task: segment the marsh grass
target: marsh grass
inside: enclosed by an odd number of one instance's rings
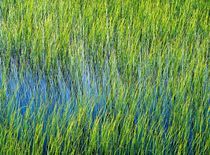
[[[90,1],[82,0],[78,1],[56,0],[52,1],[48,0],[0,0],[0,7],[0,150],[0,154],[207,154],[209,150],[209,55],[208,25],[209,9],[207,1],[186,0],[158,1],[118,0],[114,1],[104,0],[100,1],[96,0]]]

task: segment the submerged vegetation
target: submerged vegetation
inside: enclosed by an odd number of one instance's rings
[[[210,150],[209,125],[209,105],[210,101],[209,94],[209,47],[208,34],[209,5],[208,1],[201,0],[81,0],[0,0],[0,154],[149,154],[202,154],[207,155]]]

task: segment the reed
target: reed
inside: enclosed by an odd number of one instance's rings
[[[185,0],[160,1],[156,0],[117,0],[113,1],[107,0],[82,0],[78,1],[58,0],[51,1],[47,0],[0,0],[0,154],[208,154],[209,150],[209,48],[208,30],[209,6],[207,1]]]

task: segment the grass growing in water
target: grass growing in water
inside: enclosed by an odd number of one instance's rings
[[[207,154],[209,150],[209,72],[208,34],[208,16],[209,12],[208,3],[204,1],[189,0],[159,1],[118,0],[114,1],[104,0],[99,1],[95,0],[91,1],[82,0],[78,1],[56,0],[26,0],[1,0],[0,5],[0,135],[0,154],[91,154]]]

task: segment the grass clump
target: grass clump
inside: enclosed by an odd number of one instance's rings
[[[209,14],[208,1],[185,0],[159,1],[117,0],[113,1],[105,0],[80,1],[56,0],[52,1],[46,0],[0,0],[0,154],[207,154],[209,150],[209,58],[208,22]]]

